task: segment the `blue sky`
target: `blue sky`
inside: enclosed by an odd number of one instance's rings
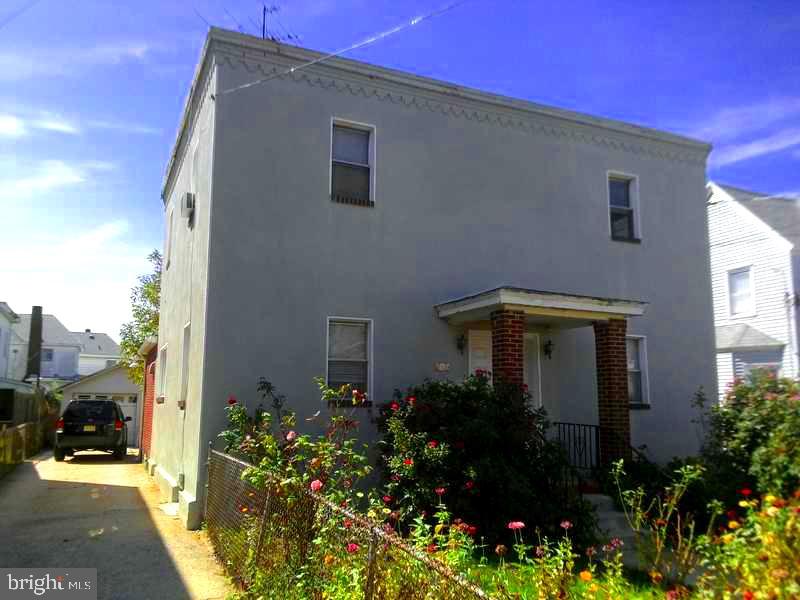
[[[120,324],[129,318],[128,295],[137,275],[147,269],[145,255],[162,244],[163,218],[159,194],[164,170],[206,28],[195,9],[212,24],[253,33],[260,22],[261,3],[249,0],[197,0],[193,2],[83,0],[79,2],[41,0],[0,28],[0,205],[3,227],[0,237],[0,298],[20,313],[39,303],[73,329],[90,328],[117,336]],[[520,98],[682,133],[715,143],[708,175],[713,179],[771,194],[800,194],[800,4],[797,0],[739,1],[579,1],[473,0],[460,8],[347,56]],[[273,30],[299,35],[301,46],[331,51],[442,5],[443,0],[272,0],[281,9],[271,21]],[[0,0],[0,24],[31,1]]]

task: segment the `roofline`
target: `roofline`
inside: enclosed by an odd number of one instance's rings
[[[97,371],[91,374],[68,383],[56,389],[63,390],[68,388],[85,382],[95,378],[102,375],[106,374],[114,370],[125,367],[122,363],[117,363],[111,367],[107,367],[99,371]]]
[[[0,302],[0,313],[4,314],[11,323],[19,323],[20,319],[19,315],[13,311],[9,305],[5,302]]]
[[[597,127],[629,136],[676,145],[704,152],[707,157],[713,146],[707,142],[649,127],[641,126],[627,122],[554,107],[455,84],[451,82],[425,77],[356,60],[336,57],[315,65],[314,69],[332,69],[347,73],[443,95],[451,99],[455,98],[511,110],[529,115],[546,116],[579,125]],[[195,98],[214,41],[251,49],[263,56],[270,55],[300,64],[324,57],[324,53],[296,46],[275,42],[217,27],[211,27],[207,34],[184,108],[174,146],[169,159],[162,189],[162,201],[166,201],[167,193],[174,176],[174,170],[187,125],[190,119]]]

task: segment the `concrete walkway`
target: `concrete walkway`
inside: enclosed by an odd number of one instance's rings
[[[192,600],[225,598],[232,590],[211,551],[210,545],[204,533],[186,531],[177,519],[169,516],[159,508],[158,490],[130,450],[126,460],[119,463],[104,453],[82,453],[61,463],[55,462],[49,452],[19,466],[0,481],[0,567],[48,567],[97,568],[99,600]]]

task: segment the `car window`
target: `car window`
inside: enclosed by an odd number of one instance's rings
[[[73,419],[77,420],[90,419],[97,419],[110,420],[114,418],[115,413],[113,403],[107,402],[77,401],[79,402],[71,402],[67,407],[63,416],[66,419]]]

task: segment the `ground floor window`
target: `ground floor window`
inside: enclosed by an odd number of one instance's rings
[[[328,318],[327,369],[327,382],[330,387],[335,388],[348,384],[360,392],[370,393],[371,321],[364,319],[350,319]]]
[[[783,358],[783,348],[769,350],[733,352],[733,365],[735,377],[739,378],[746,379],[759,372],[773,375],[774,376],[780,376]]]
[[[628,336],[626,340],[627,368],[628,378],[628,392],[630,404],[638,405],[649,404],[649,392],[647,384],[647,369],[646,338],[642,336]]]

